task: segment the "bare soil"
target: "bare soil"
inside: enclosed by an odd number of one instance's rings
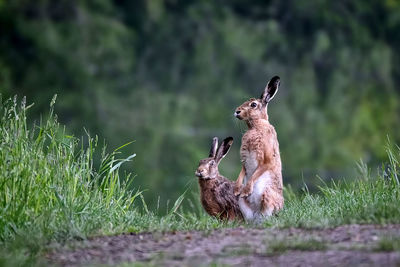
[[[301,229],[297,228],[279,229],[268,228],[264,229],[245,228],[223,229],[208,231],[199,231],[156,233],[124,234],[116,236],[95,237],[85,241],[73,243],[53,251],[46,256],[50,263],[65,266],[83,266],[97,264],[115,265],[128,262],[159,266],[201,266],[213,264],[220,265],[247,266],[378,266],[400,266],[400,252],[398,246],[400,242],[400,225],[346,225],[329,229]]]

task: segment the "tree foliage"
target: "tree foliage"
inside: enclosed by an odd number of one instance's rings
[[[241,134],[246,128],[232,117],[235,108],[248,98],[258,96],[271,76],[279,75],[282,81],[280,91],[269,107],[270,119],[277,129],[282,152],[285,183],[300,184],[318,174],[327,178],[344,176],[360,157],[372,165],[385,158],[384,146],[387,134],[398,143],[400,136],[397,126],[399,122],[400,64],[400,3],[393,0],[375,1],[237,1],[154,0],[50,1],[1,0],[0,5],[0,92],[5,96],[26,95],[28,100],[34,102],[36,115],[47,110],[47,104],[54,93],[59,93],[58,112],[61,121],[68,124],[74,133],[81,134],[84,126],[106,139],[114,146],[133,139],[137,141],[132,149],[138,154],[133,170],[138,174],[137,181],[151,190],[150,200],[160,195],[163,200],[176,198],[188,181],[194,180],[193,173],[199,159],[206,156],[211,137],[235,136],[234,148],[223,163],[222,172],[232,179],[236,178],[240,168],[238,152]]]

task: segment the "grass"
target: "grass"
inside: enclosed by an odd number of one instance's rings
[[[377,245],[374,249],[376,251],[392,252],[393,251],[400,251],[400,238],[398,237],[387,236],[387,237],[380,238],[380,239]]]
[[[270,244],[268,244],[267,252],[268,256],[270,254],[280,254],[290,250],[305,251],[319,251],[324,250],[327,248],[327,244],[325,242],[314,239],[294,239],[293,238],[289,239],[275,240],[270,241]]]
[[[108,154],[104,148],[99,150],[98,140],[89,136],[79,139],[68,135],[53,113],[54,99],[51,103],[48,118],[29,128],[27,123],[26,114],[29,109],[24,100],[20,104],[15,98],[1,102],[0,111],[0,246],[0,265],[20,265],[37,262],[38,258],[50,244],[62,243],[71,239],[83,239],[88,236],[110,234],[125,232],[185,230],[201,230],[211,233],[212,229],[238,226],[239,222],[227,223],[211,218],[205,214],[182,208],[181,203],[186,200],[184,194],[176,200],[173,206],[165,216],[158,216],[150,210],[137,207],[142,203],[141,192],[129,189],[134,187],[132,174],[120,175],[119,167],[134,159],[134,154],[126,158],[117,158],[123,146]],[[400,189],[398,173],[400,153],[399,147],[392,148],[388,148],[388,169],[373,178],[364,164],[360,164],[361,177],[350,182],[343,181],[321,186],[318,194],[312,194],[306,191],[301,194],[296,194],[289,188],[285,189],[285,209],[264,223],[263,227],[329,227],[343,224],[358,223],[388,224],[400,222]],[[100,155],[100,164],[95,166],[94,155]],[[199,203],[198,198],[193,201]],[[254,227],[246,224],[245,227]]]
[[[30,108],[23,99],[20,104],[15,98],[1,102],[0,111],[0,248],[0,264],[7,262],[12,265],[35,262],[49,244],[62,243],[72,239],[83,239],[88,236],[112,234],[128,231],[136,232],[148,230],[209,229],[234,224],[221,224],[218,220],[190,213],[182,215],[179,209],[183,196],[178,199],[166,216],[159,217],[147,209],[143,212],[138,206],[142,200],[140,191],[131,191],[133,178],[132,174],[119,175],[120,165],[135,159],[134,154],[126,158],[118,158],[122,146],[111,153],[107,154],[105,148],[99,151],[98,139],[89,136],[81,139],[68,135],[63,127],[58,123],[53,111],[55,97],[51,102],[48,118],[31,127],[28,126],[26,115]],[[94,156],[100,156],[100,164],[94,167]]]
[[[89,234],[102,234],[125,230],[132,217],[138,216],[136,210],[132,208],[134,201],[141,193],[127,190],[133,178],[130,174],[121,180],[118,170],[121,165],[135,156],[133,155],[125,159],[118,159],[118,149],[110,154],[105,154],[105,148],[101,154],[101,163],[96,170],[93,165],[93,159],[98,143],[96,138],[86,137],[87,148],[84,148],[80,140],[66,134],[64,129],[60,127],[56,117],[53,113],[54,98],[51,104],[49,118],[30,129],[27,124],[26,113],[29,109],[24,99],[20,105],[15,98],[1,103],[0,112],[1,119],[0,132],[0,243],[6,247],[14,251],[18,244],[36,254],[45,244],[55,241],[62,241],[74,238],[84,238]],[[1,253],[0,258],[4,257],[5,253]]]
[[[233,256],[251,255],[255,253],[254,249],[250,247],[246,244],[242,244],[244,245],[236,246],[225,246],[222,250],[222,257],[225,256],[229,257],[232,256]]]
[[[127,216],[132,216],[132,206],[135,199],[141,194],[127,190],[129,184],[132,180],[132,176],[128,175],[123,182],[120,178],[118,170],[122,163],[131,159],[134,155],[126,159],[117,159],[118,149],[110,154],[106,154],[104,149],[101,156],[101,163],[97,170],[93,167],[93,156],[97,147],[97,139],[87,137],[87,148],[83,148],[78,139],[71,136],[66,135],[53,114],[53,106],[55,99],[52,101],[49,118],[44,122],[28,130],[26,119],[27,108],[24,100],[19,108],[15,99],[7,101],[1,107],[0,144],[0,189],[1,195],[0,240],[4,243],[28,232],[37,233],[49,240],[58,240],[79,237],[83,238],[89,233],[93,233],[100,228],[102,232],[116,231],[121,224],[124,228]]]
[[[320,192],[317,194],[312,194],[306,191],[301,195],[293,193],[290,188],[286,188],[285,193],[285,208],[277,217],[273,217],[265,223],[265,226],[288,227],[301,227],[305,228],[322,227],[330,227],[339,225],[356,223],[361,224],[387,224],[400,222],[400,186],[398,172],[400,153],[400,148],[390,149],[388,144],[387,150],[389,162],[389,172],[379,172],[376,177],[371,177],[370,173],[364,164],[359,165],[361,177],[357,179],[344,180],[319,187]]]

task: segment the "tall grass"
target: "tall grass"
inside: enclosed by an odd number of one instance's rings
[[[319,187],[319,193],[315,194],[311,194],[306,190],[301,194],[295,194],[289,187],[286,191],[286,202],[284,210],[277,216],[266,222],[265,226],[293,227],[324,227],[355,223],[362,224],[379,224],[400,223],[400,187],[399,178],[400,148],[397,146],[393,147],[388,140],[387,150],[388,161],[376,175],[372,176],[367,166],[361,162],[358,166],[360,175],[357,179],[342,180],[325,184]]]
[[[101,164],[95,169],[94,162],[94,154],[98,146],[98,138],[87,137],[85,148],[80,140],[66,134],[53,113],[55,98],[51,101],[49,117],[31,128],[27,124],[26,113],[29,108],[24,100],[19,104],[15,98],[1,103],[0,113],[0,239],[2,243],[15,239],[19,236],[38,235],[46,240],[61,240],[73,237],[84,237],[88,234],[93,234],[97,231],[106,232],[125,227],[125,218],[134,216],[135,210],[133,206],[134,200],[141,194],[127,189],[133,178],[130,174],[122,182],[118,172],[120,165],[134,157],[133,155],[126,159],[117,159],[118,150],[106,155],[104,148],[101,154]]]
[[[176,200],[171,210],[164,216],[159,216],[146,208],[140,213],[136,207],[135,198],[143,199],[140,192],[129,190],[133,177],[129,174],[120,178],[119,169],[122,164],[133,159],[135,155],[118,160],[119,151],[124,145],[108,155],[103,148],[100,154],[100,164],[94,167],[94,158],[99,148],[97,138],[88,137],[81,140],[66,134],[65,129],[60,126],[53,112],[55,97],[51,102],[48,118],[31,127],[27,124],[26,113],[29,108],[24,100],[19,104],[15,98],[1,103],[0,110],[0,248],[0,264],[13,265],[27,262],[26,255],[40,256],[40,251],[52,242],[58,242],[73,238],[83,238],[90,235],[135,231],[207,230],[225,227],[233,227],[244,223],[239,222],[227,223],[208,216],[203,212],[198,213],[195,204],[184,210],[181,205],[183,201],[187,201],[184,194]],[[279,214],[268,219],[264,224],[256,227],[326,227],[352,223],[371,223],[375,224],[400,223],[400,184],[399,180],[400,148],[387,145],[388,163],[378,174],[373,176],[365,164],[359,164],[361,177],[347,181],[334,182],[320,186],[320,193],[312,194],[306,190],[301,194],[294,193],[289,187],[285,189],[285,207]],[[243,224],[248,227],[255,227],[250,224]],[[193,199],[197,205],[199,200]],[[187,188],[189,192],[194,188]]]

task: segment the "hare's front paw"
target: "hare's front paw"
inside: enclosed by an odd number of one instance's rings
[[[253,191],[253,187],[251,183],[248,183],[243,189],[241,192],[240,197],[246,197],[250,195],[251,195],[252,191]]]
[[[234,188],[234,194],[235,196],[239,196],[241,192],[242,186],[243,185],[235,185]]]

